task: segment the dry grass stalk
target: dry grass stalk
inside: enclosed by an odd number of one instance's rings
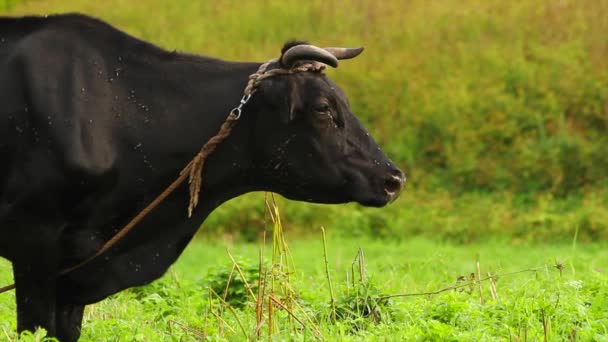
[[[182,329],[195,335],[200,338],[205,339],[207,338],[207,336],[204,331],[201,331],[190,327],[174,320],[170,320],[169,322],[170,326],[172,324],[179,326]]]
[[[489,282],[490,286],[490,291],[492,298],[494,301],[498,301],[499,299],[496,288],[496,284],[495,283],[494,278],[490,272],[487,272]]]
[[[239,317],[237,313],[231,305],[227,302],[218,294],[212,289],[210,289],[211,293],[223,304],[223,307],[226,307],[232,313],[236,320],[241,330],[247,341],[251,340],[250,339]]]
[[[477,271],[478,287],[480,295],[480,300],[481,304],[484,304],[485,303],[485,299],[483,293],[483,289],[481,279],[482,279],[481,274],[480,266],[480,262],[479,257],[480,259],[479,253],[477,256],[476,265]]]
[[[332,319],[336,319],[336,314],[335,299],[332,284],[330,275],[329,270],[329,266],[327,256],[327,249],[326,236],[324,227],[321,227],[322,234],[323,240],[323,245],[324,257],[326,277],[327,279],[330,297],[330,303],[332,310]]]
[[[228,249],[226,249],[227,252],[229,256],[233,263],[233,270],[235,266],[237,270],[237,271],[241,277],[241,278],[245,284],[247,290],[251,296],[252,296],[253,300],[257,302],[257,299],[250,286],[242,270],[238,264],[238,263],[234,258]]]

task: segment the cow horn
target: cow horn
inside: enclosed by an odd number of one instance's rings
[[[355,57],[362,53],[364,49],[363,47],[357,48],[345,48],[332,47],[328,47],[323,49],[330,53],[334,56],[339,60],[346,59],[350,59]]]
[[[312,45],[304,44],[300,45],[296,45],[290,48],[282,55],[281,59],[281,63],[286,66],[290,68],[292,67],[294,63],[300,60],[311,60],[323,63],[333,67],[338,67],[338,58],[328,51],[324,49]]]

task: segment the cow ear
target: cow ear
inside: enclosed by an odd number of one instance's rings
[[[288,81],[287,83],[288,87],[287,96],[285,96],[286,104],[286,109],[284,117],[284,123],[288,123],[292,121],[296,118],[297,114],[301,112],[303,108],[301,93],[298,84],[294,78],[288,76]]]
[[[296,117],[303,109],[303,104],[301,92],[301,88],[298,85],[292,74],[287,76],[285,76],[270,78],[262,83],[261,91],[265,99],[279,119],[285,125],[293,121]],[[257,98],[255,94],[253,98]]]

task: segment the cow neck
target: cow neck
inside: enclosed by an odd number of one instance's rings
[[[266,69],[268,63],[263,64],[255,63],[241,63],[221,62],[229,65],[229,71],[225,74],[220,76],[221,81],[234,80],[234,84],[229,88],[238,90],[233,94],[224,94],[223,98],[229,101],[226,108],[234,108],[229,111],[224,110],[214,111],[213,115],[218,117],[223,122],[219,128],[214,128],[217,133],[206,141],[202,148],[198,146],[199,151],[190,162],[191,167],[189,173],[190,192],[189,217],[197,204],[199,190],[203,192],[203,198],[206,191],[216,187],[224,192],[228,189],[243,188],[242,192],[231,197],[250,191],[252,178],[250,176],[251,167],[253,162],[250,144],[254,129],[258,111],[255,105],[248,103],[258,82],[251,81],[252,75],[258,75]],[[206,158],[209,158],[209,165],[204,165]],[[222,158],[217,158],[213,156],[221,154]],[[218,153],[214,152],[217,147]]]

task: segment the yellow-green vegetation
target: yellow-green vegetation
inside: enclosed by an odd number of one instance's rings
[[[599,341],[608,340],[608,246],[608,0],[469,0],[393,0],[175,1],[0,0],[0,14],[13,15],[83,12],[105,20],[135,36],[167,48],[228,59],[264,61],[278,56],[281,45],[288,39],[304,39],[321,46],[366,46],[363,55],[328,72],[348,93],[353,108],[390,157],[406,170],[409,182],[401,199],[384,209],[363,208],[357,205],[325,206],[277,200],[288,222],[285,228],[291,238],[293,264],[272,267],[273,245],[265,246],[265,265],[274,271],[269,278],[259,272],[258,254],[264,230],[270,242],[273,232],[262,193],[246,195],[227,203],[211,215],[201,230],[202,239],[193,242],[176,266],[162,279],[146,287],[129,290],[89,308],[85,317],[83,340],[160,341],[200,340],[242,340],[259,336],[267,339],[269,326],[276,340],[313,340],[315,335],[331,340],[449,340],[453,341],[538,340],[570,340]],[[0,336],[15,337],[14,294],[1,294],[0,299]],[[350,267],[360,246],[365,254],[365,281]],[[214,239],[236,240],[229,248],[250,286],[246,286],[229,255]],[[253,299],[266,290],[275,279],[277,305],[267,294],[262,311]],[[433,295],[389,298],[385,295],[431,292],[455,285],[464,286]],[[0,286],[12,282],[8,264],[0,259]],[[320,226],[325,226],[329,234],[326,274]],[[475,259],[480,261],[481,278],[498,274],[496,281],[482,281],[480,290]],[[268,322],[269,306],[275,310],[274,322]],[[334,287],[330,294],[328,273]]]
[[[608,192],[608,2],[592,0],[536,1],[395,1],[187,1],[135,1],[42,0],[4,2],[9,15],[64,13],[77,11],[97,16],[136,36],[168,48],[237,60],[263,61],[277,56],[281,43],[292,38],[305,39],[320,45],[366,46],[365,54],[328,72],[349,94],[353,107],[389,155],[406,170],[409,181],[405,196],[386,212],[361,211],[355,206],[333,209],[294,203],[281,204],[298,229],[305,231],[312,220],[342,231],[361,230],[401,237],[419,233],[465,241],[497,234],[526,239],[570,239],[577,231],[580,238],[590,240],[608,237]],[[255,239],[264,205],[259,193],[235,200],[212,217],[206,232],[237,233]],[[343,216],[356,218],[356,228],[341,224]]]
[[[407,168],[414,184],[463,192],[478,190],[544,190],[561,194],[588,186],[605,183],[608,166],[608,83],[608,2],[592,0],[540,1],[388,1],[241,1],[161,1],[129,2],[123,1],[48,0],[27,2],[13,10],[14,14],[80,11],[103,18],[132,34],[170,49],[184,50],[232,59],[263,61],[277,55],[281,43],[290,38],[306,39],[320,45],[363,45],[368,49],[361,58],[345,63],[332,75],[348,91],[355,109],[369,125],[389,154]]]

